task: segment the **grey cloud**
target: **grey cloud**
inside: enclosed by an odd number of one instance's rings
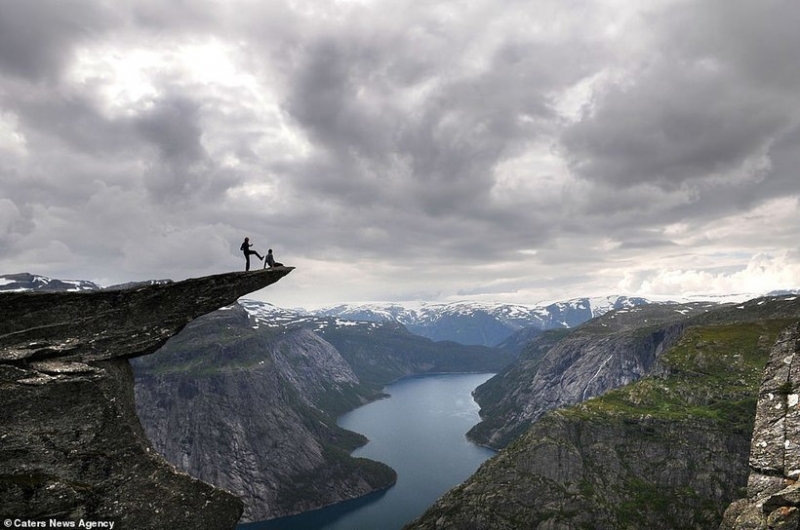
[[[172,205],[189,202],[194,208],[204,201],[215,202],[230,188],[239,183],[243,178],[234,171],[221,169],[220,162],[212,159],[203,144],[204,126],[201,120],[202,111],[198,103],[185,96],[164,96],[154,101],[148,111],[134,119],[134,127],[146,145],[150,146],[156,153],[143,175],[144,184],[151,198],[159,203]]]
[[[800,69],[792,66],[796,63],[796,50],[800,48],[800,33],[796,30],[800,25],[800,8],[796,3],[785,0],[764,0],[756,3],[745,0],[711,0],[687,6],[677,5],[673,8],[658,14],[658,19],[651,21],[660,27],[660,48],[666,51],[671,50],[676,54],[691,57],[716,59],[722,64],[731,66],[741,77],[739,81],[769,92],[774,95],[776,90],[795,94],[800,81]]]
[[[372,33],[325,36],[306,48],[290,79],[286,109],[308,133],[318,151],[309,168],[301,168],[291,181],[307,192],[314,190],[345,206],[359,207],[366,202],[379,203],[385,208],[409,211],[438,223],[452,215],[463,220],[481,219],[496,229],[527,230],[522,224],[530,218],[527,212],[512,212],[494,205],[489,195],[494,185],[496,164],[518,153],[526,143],[549,133],[556,116],[551,106],[550,91],[578,81],[589,70],[588,65],[596,54],[587,52],[588,46],[576,46],[573,50],[515,36],[500,41],[482,69],[472,72],[452,68],[459,60],[466,36],[461,34],[450,42],[419,23],[415,30],[402,35],[390,34],[383,41]],[[413,36],[421,34],[436,44],[435,52],[421,48]]]
[[[637,62],[615,66],[626,74],[595,93],[594,99],[581,117],[560,134],[560,149],[574,175],[579,176],[589,191],[584,205],[579,206],[580,230],[602,234],[620,244],[619,250],[648,252],[660,248],[660,239],[652,240],[647,230],[660,230],[673,223],[683,223],[691,231],[712,230],[718,219],[745,214],[768,199],[800,195],[800,182],[796,177],[800,136],[797,132],[800,109],[796,95],[800,85],[797,69],[787,68],[787,50],[800,46],[796,32],[789,30],[800,15],[800,7],[784,2],[761,4],[711,1],[698,4],[673,4],[648,19],[655,45]],[[742,244],[767,244],[767,237]],[[626,230],[626,226],[637,226],[642,232]]]
[[[168,97],[158,99],[149,111],[137,119],[136,126],[144,138],[154,146],[163,160],[170,163],[184,163],[189,164],[204,159],[206,154],[201,142],[203,130],[199,122],[199,108],[196,103],[184,97]]]
[[[771,167],[765,170],[761,175],[762,179],[749,197],[745,195],[745,199],[772,198],[792,194],[800,198],[800,178],[798,178],[798,168],[800,168],[800,125],[796,125],[777,138],[771,145],[767,154],[771,163]]]
[[[54,93],[50,88],[41,85],[31,86],[8,84],[5,102],[20,118],[21,131],[33,141],[62,145],[98,158],[118,156],[120,150],[130,149],[133,139],[130,123],[125,120],[116,120],[105,117],[98,108],[97,102],[84,92],[65,88]]]
[[[205,0],[193,0],[189,2],[182,2],[155,0],[139,0],[134,3],[130,3],[125,7],[130,24],[136,27],[143,28],[147,31],[155,33],[167,32],[172,33],[186,31],[212,31],[218,26],[219,18],[224,16],[225,9],[218,9],[219,5]]]
[[[800,69],[787,67],[795,61],[790,56],[800,45],[800,35],[794,29],[800,21],[800,6],[778,0],[759,3],[715,0],[691,5],[678,3],[652,14],[648,20],[656,46],[637,64],[627,66],[629,75],[623,82],[608,87],[597,95],[590,111],[562,135],[562,145],[574,171],[586,179],[616,187],[624,187],[640,183],[649,183],[667,190],[690,184],[703,194],[702,200],[714,201],[713,192],[743,196],[760,194],[747,190],[761,185],[764,173],[748,166],[774,143],[782,143],[785,132],[800,116],[796,95],[800,85]],[[749,173],[747,186],[729,172],[744,174]],[[767,179],[786,180],[773,172]],[[719,179],[728,176],[728,183],[722,184]]]
[[[99,5],[95,2],[71,2],[67,4],[57,0],[42,0],[40,1],[8,1],[0,2],[0,70],[33,80],[56,78],[64,63],[69,59],[74,46],[77,42],[93,37],[109,23],[110,14],[103,5]]]
[[[661,238],[655,239],[627,240],[619,247],[623,249],[649,249],[669,247],[677,246],[676,242]]]
[[[0,9],[0,103],[35,155],[0,158],[0,194],[9,213],[0,216],[2,251],[28,256],[22,235],[51,236],[76,253],[74,270],[107,257],[112,271],[126,255],[132,271],[184,266],[178,250],[199,254],[204,244],[184,237],[210,240],[209,263],[234,262],[241,232],[281,252],[315,259],[425,267],[442,271],[502,262],[517,270],[492,287],[461,290],[468,294],[554,286],[566,280],[588,285],[592,270],[609,258],[605,242],[625,256],[646,256],[674,246],[662,231],[668,223],[685,222],[687,232],[770,199],[798,193],[798,74],[792,53],[800,47],[797,8],[787,2],[668,2],[645,21],[646,39],[636,32],[610,38],[603,32],[619,13],[604,13],[604,2],[585,6],[580,14],[562,2],[430,2],[410,8],[402,2],[384,6],[316,4],[307,12],[283,2],[226,3],[206,1],[182,3],[141,0],[124,4],[85,2],[6,2]],[[247,88],[202,85],[169,69],[145,72],[159,96],[112,117],[96,98],[103,76],[79,84],[63,75],[76,49],[96,43],[123,51],[186,42],[218,42],[247,78]],[[559,114],[559,97],[580,81],[609,79],[608,71],[625,79],[597,93],[591,111],[572,124]],[[560,270],[544,280],[531,279],[533,263]],[[550,159],[540,146],[557,145]]]
[[[313,140],[327,145],[336,150],[356,149],[360,152],[371,155],[385,151],[385,146],[377,142],[386,136],[386,131],[375,126],[382,125],[380,116],[375,113],[378,109],[371,107],[369,100],[359,101],[360,95],[382,97],[376,78],[381,77],[370,73],[379,69],[379,56],[376,52],[344,39],[325,37],[309,46],[296,74],[291,81],[292,87],[286,107],[293,117],[305,125]]]
[[[633,87],[611,87],[595,101],[595,110],[565,132],[562,141],[574,170],[584,178],[622,187],[640,183],[651,183],[665,189],[674,189],[689,181],[715,177],[740,167],[745,160],[757,154],[787,123],[786,111],[768,97],[748,87],[737,86],[733,77],[722,72],[709,71],[702,65],[663,63],[656,60],[656,66],[638,78]]]

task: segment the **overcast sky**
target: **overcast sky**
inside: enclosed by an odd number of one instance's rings
[[[0,0],[0,273],[30,272],[63,279],[90,279],[103,285],[154,278],[181,279],[244,269],[239,246],[246,235],[260,254],[273,247],[277,259],[298,269],[256,297],[290,308],[363,300],[491,300],[530,303],[588,295],[631,294],[650,296],[758,292],[800,286],[800,3],[795,0],[426,0],[131,0]]]

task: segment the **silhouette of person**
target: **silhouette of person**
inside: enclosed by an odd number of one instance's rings
[[[250,267],[250,255],[254,254],[262,261],[263,257],[255,251],[249,248],[253,245],[249,243],[249,237],[245,237],[240,249],[244,254],[246,261],[246,266],[245,271],[249,271]]]
[[[264,263],[264,268],[269,267],[269,268],[278,267],[283,267],[284,265],[279,262],[275,262],[272,249],[270,248],[265,258]]]

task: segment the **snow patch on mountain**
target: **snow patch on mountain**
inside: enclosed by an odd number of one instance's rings
[[[82,291],[90,291],[99,290],[100,286],[92,282],[83,280],[63,280],[53,279],[43,276],[27,273],[19,273],[17,274],[10,274],[0,275],[0,292],[11,292],[44,291],[48,292],[63,291],[71,292]]]
[[[322,316],[333,316],[354,320],[381,321],[390,320],[409,326],[435,323],[449,317],[473,317],[477,314],[485,314],[512,328],[519,329],[533,325],[540,325],[544,329],[559,327],[573,327],[576,319],[582,321],[602,315],[611,310],[628,308],[650,303],[647,299],[637,297],[617,296],[579,298],[563,301],[534,304],[517,304],[465,301],[459,301],[443,303],[431,302],[402,302],[341,304],[316,310],[312,313]]]
[[[336,327],[365,325],[369,327],[376,327],[379,322],[365,322],[337,317],[326,317],[299,310],[281,308],[269,303],[250,299],[240,299],[237,303],[247,312],[253,321],[255,327],[263,326],[273,328],[302,325],[316,331],[321,331],[329,327]],[[221,310],[227,310],[234,306],[229,306]]]
[[[388,322],[402,325],[415,334],[437,341],[448,340],[465,344],[497,346],[514,334],[523,330],[539,330],[572,328],[612,310],[623,310],[633,308],[651,302],[644,298],[620,296],[578,298],[564,301],[535,304],[518,304],[466,301],[444,302],[367,302],[336,305],[310,311],[282,309],[267,303],[244,299],[239,302],[253,318],[265,325],[302,324],[319,330],[328,326],[365,325],[369,323],[376,325]]]

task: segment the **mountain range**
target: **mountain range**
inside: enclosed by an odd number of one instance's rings
[[[654,302],[644,298],[615,295],[603,297],[588,297],[536,304],[518,304],[468,301],[444,302],[378,302],[341,304],[312,310],[281,308],[265,302],[244,299],[239,302],[253,317],[264,325],[301,324],[318,329],[350,325],[354,322],[392,322],[402,325],[411,333],[436,341],[453,341],[461,344],[497,347],[515,353],[542,331],[552,329],[568,329],[613,310],[634,307]],[[83,280],[58,280],[28,273],[0,275],[0,291],[83,291],[120,289],[167,283],[171,280],[157,280],[133,282],[105,287]]]
[[[172,283],[169,279],[157,280],[151,280],[136,282],[129,282],[103,287],[91,281],[85,280],[75,280],[55,279],[25,272],[21,273],[0,275],[0,292],[23,292],[27,291],[42,292],[74,292],[108,290],[120,290],[153,285]]]
[[[516,529],[551,530],[556,528],[624,530],[629,528],[755,530],[798,527],[796,479],[787,476],[796,472],[796,417],[800,378],[794,364],[800,351],[800,296],[769,296],[735,304],[694,304],[671,307],[650,306],[610,313],[567,332],[548,332],[528,345],[516,361],[473,393],[481,406],[482,423],[469,434],[472,439],[504,449],[467,480],[439,499],[420,519],[406,526],[404,530]],[[762,432],[751,443],[760,381],[768,381],[757,409],[770,412],[762,422]],[[772,380],[765,379],[765,365],[772,355]],[[752,500],[730,504],[747,493]]]
[[[648,299],[615,295],[604,297],[587,297],[542,304],[517,304],[465,301],[442,303],[431,302],[413,303],[375,303],[343,304],[316,310],[312,313],[319,316],[332,316],[347,320],[370,321],[392,321],[402,324],[411,332],[435,341],[448,340],[465,344],[473,344],[496,347],[522,330],[540,330],[571,328],[609,311],[651,303]]]
[[[291,325],[303,325],[319,331],[358,325],[376,325],[380,323],[392,323],[402,326],[411,333],[437,342],[450,341],[462,344],[492,347],[514,354],[518,353],[527,343],[546,330],[570,329],[613,310],[628,309],[648,304],[673,305],[672,301],[654,302],[644,298],[615,295],[603,297],[586,297],[541,304],[519,304],[464,301],[443,303],[435,302],[376,302],[343,304],[312,310],[280,308],[269,303],[248,299],[238,301],[255,320],[266,326]]]
[[[36,291],[39,292],[61,292],[90,291],[99,290],[102,288],[91,281],[81,280],[60,280],[32,274],[28,273],[19,273],[17,274],[10,274],[0,275],[0,292]]]

